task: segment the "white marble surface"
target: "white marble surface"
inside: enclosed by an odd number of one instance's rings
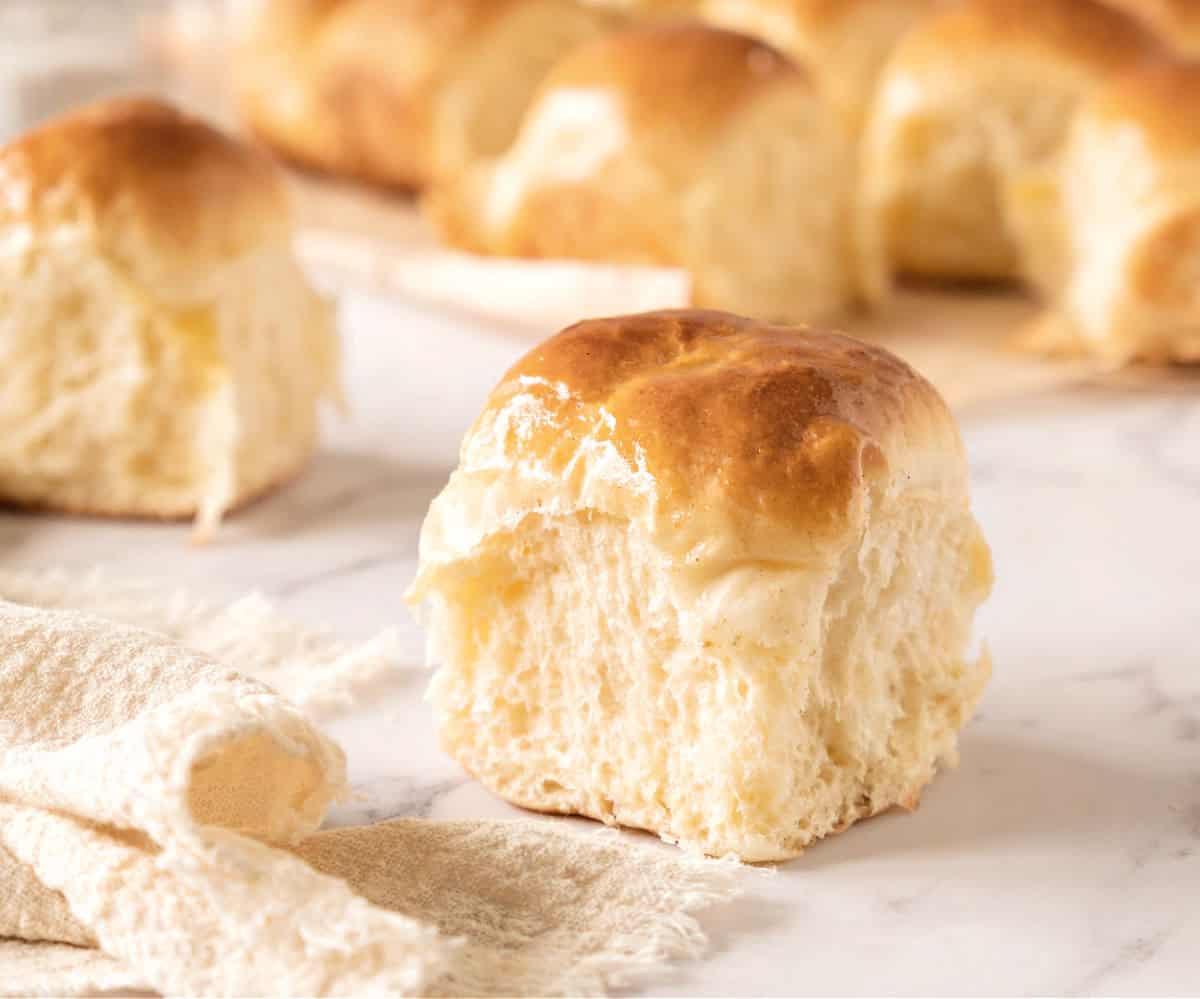
[[[997,665],[980,713],[963,737],[961,768],[938,779],[915,815],[888,815],[853,828],[770,875],[747,871],[743,900],[704,916],[715,942],[710,959],[677,968],[657,987],[662,994],[860,994],[1195,993],[1200,991],[1200,379],[1155,392],[1090,388],[1051,398],[1028,398],[964,417],[978,513],[995,550],[998,586],[980,621]],[[354,419],[331,427],[323,451],[303,481],[231,521],[209,549],[189,548],[186,528],[0,514],[0,557],[7,566],[103,565],[129,575],[162,578],[220,596],[258,587],[306,622],[324,622],[351,637],[398,624],[414,665],[365,709],[333,726],[350,754],[353,777],[367,801],[337,813],[334,821],[355,822],[395,815],[472,816],[512,814],[438,752],[422,698],[421,639],[400,600],[413,571],[419,519],[452,465],[458,438],[502,368],[529,344],[490,337],[427,314],[360,297],[343,308]]]

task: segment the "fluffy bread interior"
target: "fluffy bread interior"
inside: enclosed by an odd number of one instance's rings
[[[1078,107],[1120,69],[1163,54],[1160,44],[1134,21],[1093,0],[1045,0],[1034,5],[1012,0],[975,0],[947,7],[906,33],[885,66],[864,136],[858,229],[865,298],[874,304],[887,296],[892,272],[949,280],[1007,280],[1020,276],[1022,260],[1006,214],[1008,190],[1030,171],[1044,168],[1060,155]]]
[[[923,97],[914,99],[914,80],[904,75],[885,81],[866,138],[863,157],[863,190],[859,206],[865,225],[879,230],[870,244],[878,256],[868,263],[870,298],[878,300],[889,279],[880,273],[891,269],[920,276],[954,280],[1001,280],[1016,277],[1020,270],[1018,246],[1006,214],[1006,191],[1016,178],[1048,160],[1063,143],[1084,84],[1052,66],[1014,63],[993,69],[994,78],[974,81],[972,89],[939,91],[931,86]],[[1005,81],[1026,76],[1048,80],[1033,96]]]
[[[197,516],[200,530],[211,529],[226,509],[259,493],[294,473],[311,452],[315,440],[318,400],[333,391],[337,375],[337,349],[328,305],[312,292],[285,245],[266,247],[210,271],[202,287],[148,289],[134,275],[65,227],[38,247],[11,247],[0,262],[0,361],[7,382],[0,396],[0,497],[18,504],[98,514],[167,517]]]
[[[1200,293],[1196,292],[1200,266],[1200,158],[1193,108],[1198,79],[1191,64],[1181,63],[1141,72],[1117,83],[1079,114],[1058,178],[1070,242],[1070,274],[1056,292],[1061,317],[1089,351],[1118,364],[1134,360],[1193,362],[1200,360]]]
[[[1168,141],[1134,116],[1104,110],[1112,95],[1102,95],[1078,114],[1061,161],[1022,179],[1009,193],[1009,217],[1021,246],[1027,274],[1049,306],[1033,328],[1026,345],[1041,351],[1092,354],[1117,365],[1136,360],[1191,363],[1200,360],[1200,293],[1200,163],[1183,129],[1169,120],[1163,129]],[[1162,70],[1160,81],[1171,81],[1174,70]],[[1160,104],[1155,111],[1169,117],[1173,110]],[[1129,86],[1136,88],[1139,78],[1131,76]],[[1112,91],[1120,100],[1121,82]]]
[[[989,553],[970,514],[932,494],[914,491],[874,502],[861,543],[848,546],[828,565],[737,563],[697,572],[674,565],[636,523],[593,511],[524,517],[514,529],[490,534],[466,558],[436,566],[420,586],[426,605],[431,659],[442,664],[430,690],[444,747],[487,786],[509,800],[533,809],[585,814],[610,823],[644,828],[705,853],[765,862],[794,856],[812,841],[895,804],[912,808],[940,761],[954,763],[957,731],[970,714],[989,675],[988,662],[966,660],[972,615],[991,585]]]
[[[929,111],[908,115],[901,121],[873,125],[866,141],[863,163],[863,192],[858,205],[866,228],[878,230],[867,240],[864,258],[869,302],[886,296],[892,270],[941,279],[1006,278],[1015,272],[1018,257],[1004,227],[1001,201],[994,174],[995,166],[982,122]]]

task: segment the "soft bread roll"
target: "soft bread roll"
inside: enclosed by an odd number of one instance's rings
[[[699,9],[705,20],[762,38],[812,70],[823,93],[833,102],[855,133],[866,116],[880,69],[897,40],[918,18],[934,10],[942,0],[703,0]]]
[[[769,47],[741,35],[693,23],[673,23],[640,28],[610,36],[577,49],[554,68],[530,110],[512,149],[495,163],[435,189],[427,207],[442,234],[452,244],[479,253],[534,258],[566,258],[681,267],[691,272],[694,304],[727,308],[763,317],[811,318],[840,311],[854,291],[847,233],[853,155],[843,126],[816,93],[806,73]]]
[[[1052,158],[1061,147],[1078,104],[1115,72],[1160,51],[1153,37],[1130,18],[1090,0],[970,0],[918,24],[900,43],[885,69],[865,136],[862,157],[863,181],[858,203],[860,244],[866,297],[873,302],[886,297],[893,271],[943,279],[1008,279],[1019,273],[1017,250],[1004,221],[1004,189],[1011,174]]]
[[[242,114],[255,134],[284,155],[316,168],[385,184],[419,189],[438,173],[453,173],[477,159],[498,154],[508,146],[534,90],[552,64],[574,45],[614,25],[613,15],[570,0],[260,0],[239,20],[235,50],[235,85]]]
[[[52,121],[0,149],[0,285],[5,307],[0,318],[0,499],[22,505],[93,514],[199,518],[200,528],[212,527],[223,512],[297,473],[315,447],[318,399],[335,389],[338,353],[330,309],[307,284],[291,252],[289,213],[282,184],[269,160],[196,120],[154,100],[129,99],[101,103]]]
[[[965,658],[972,615],[991,587],[990,553],[969,510],[965,460],[955,424],[935,389],[883,349],[826,332],[761,324],[718,312],[675,311],[582,322],[535,348],[503,378],[463,442],[459,464],[421,529],[419,572],[408,600],[424,604],[432,660],[441,664],[431,689],[442,744],[494,792],[522,806],[644,828],[707,853],[760,861],[793,857],[809,842],[895,804],[913,808],[939,762],[956,759],[956,738],[988,679],[989,665]]]
[[[1200,4],[1195,0],[1108,0],[1112,5],[1124,10],[1149,24],[1174,48],[1183,54],[1193,56],[1200,55]]]
[[[1200,63],[1164,62],[1141,68],[1113,82],[1084,106],[1075,122],[1059,169],[1020,184],[1010,204],[1024,243],[1041,250],[1030,254],[1032,279],[1053,306],[1032,342],[1051,349],[1084,350],[1119,363],[1132,360],[1200,362]]]

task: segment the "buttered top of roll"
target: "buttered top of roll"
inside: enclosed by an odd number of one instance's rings
[[[969,59],[974,55],[989,55],[999,46],[1019,46],[1033,52],[1041,51],[1054,56],[1068,56],[1096,66],[1122,66],[1133,56],[1156,53],[1160,48],[1154,36],[1133,19],[1096,0],[968,0],[928,19],[906,37],[897,52],[893,65],[918,69],[925,61],[939,67],[953,60]]]
[[[713,311],[677,310],[585,321],[568,328],[531,351],[505,375],[463,443],[459,469],[431,511],[422,539],[422,561],[445,561],[467,552],[483,537],[534,513],[561,514],[588,509],[641,522],[668,556],[683,565],[751,559],[823,563],[859,529],[871,499],[895,488],[966,499],[965,463],[955,424],[936,390],[902,361],[878,347],[822,330],[771,325]]]
[[[265,245],[281,243],[289,237],[289,216],[284,186],[271,162],[247,146],[160,101],[146,97],[104,101],[54,119],[0,148],[0,236],[12,253],[49,238],[79,238],[143,283],[164,286],[195,281],[214,267]]]

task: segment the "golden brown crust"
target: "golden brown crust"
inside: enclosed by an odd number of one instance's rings
[[[1200,306],[1200,289],[1195,282],[1195,261],[1200,258],[1200,208],[1194,208],[1163,222],[1153,232],[1153,238],[1146,240],[1145,251],[1135,258],[1129,277],[1130,284],[1140,296],[1161,309],[1186,310],[1195,315]]]
[[[898,458],[915,487],[940,485],[941,467],[924,483],[917,481],[928,470],[910,456],[928,450],[941,456],[962,454],[953,422],[936,390],[904,363],[881,348],[830,332],[757,322],[717,311],[670,310],[581,322],[554,336],[513,366],[492,395],[482,420],[493,418],[518,396],[537,391],[548,416],[522,432],[523,454],[536,454],[551,474],[569,476],[582,442],[598,440],[615,446],[631,467],[644,469],[655,481],[658,507],[685,517],[717,505],[735,512],[734,521],[757,522],[822,536],[844,532],[868,476],[888,472],[890,459]],[[960,461],[950,460],[951,478],[961,475]]]
[[[606,36],[577,49],[549,74],[540,93],[576,88],[602,90],[619,101],[630,130],[667,145],[699,146],[714,131],[724,127],[730,112],[774,86],[811,82],[808,73],[764,42],[686,19],[646,25]]]
[[[1136,20],[1096,0],[969,0],[939,13],[908,36],[902,44],[898,59],[911,66],[928,58],[938,65],[1001,45],[1021,45],[1069,55],[1096,65],[1118,67],[1128,64],[1131,58],[1154,57],[1163,51],[1158,39]]]
[[[422,188],[439,170],[434,139],[437,98],[464,61],[469,72],[473,47],[498,21],[531,1],[521,0],[267,0],[241,29],[235,49],[235,80],[239,105],[249,127],[261,140],[286,157],[312,168],[410,190]],[[610,20],[603,12],[589,12],[597,26]],[[561,7],[573,7],[572,0],[561,0]]]
[[[97,249],[134,271],[147,266],[157,271],[188,270],[227,261],[261,245],[288,238],[289,218],[284,187],[269,159],[201,121],[153,98],[124,98],[96,103],[52,120],[0,148],[0,227],[31,227],[36,233],[60,226],[82,226],[99,244]]]
[[[1200,5],[1194,0],[1109,0],[1113,5],[1140,19],[1155,29],[1167,43],[1185,53],[1200,53]]]
[[[1096,97],[1089,106],[1087,113],[1096,120],[1135,124],[1145,142],[1161,154],[1195,154],[1200,151],[1200,63],[1164,59],[1155,63],[1143,65],[1123,75]]]
[[[355,0],[339,3],[313,37],[313,60],[308,69],[315,92],[315,113],[328,115],[338,141],[327,167],[374,182],[416,188],[425,184],[433,170],[430,155],[433,98],[454,57],[518,0],[462,0],[453,4],[440,0]],[[303,148],[302,136],[292,144]]]

